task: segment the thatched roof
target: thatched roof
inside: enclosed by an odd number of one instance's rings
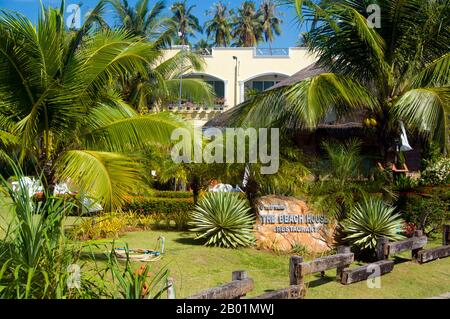
[[[291,76],[287,78],[270,88],[267,90],[271,90],[274,89],[291,85],[304,80],[311,77],[327,72],[328,71],[320,67],[316,64],[314,63],[303,69]]]
[[[325,118],[318,126],[317,129],[328,130],[346,130],[363,129],[363,120],[367,115],[365,111],[357,111],[337,119],[331,122],[327,122]],[[285,79],[267,90],[270,90],[291,85],[311,77],[327,72],[327,70],[320,67],[314,63],[296,73],[290,77]],[[203,127],[226,127],[235,108],[233,108],[218,115],[206,123]]]

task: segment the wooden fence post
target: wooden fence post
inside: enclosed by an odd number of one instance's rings
[[[443,227],[443,231],[442,238],[443,246],[450,245],[450,225],[444,225]]]
[[[169,277],[168,279],[167,277],[167,295],[168,299],[176,299],[176,296],[174,286],[174,279]]]
[[[416,261],[417,260],[418,252],[424,248],[419,248],[417,249],[413,249],[412,252],[412,260]],[[413,235],[413,237],[418,237],[423,236],[423,230],[416,230]]]
[[[343,265],[345,266],[337,267],[336,270],[336,281],[341,282],[342,277],[342,273],[344,269],[350,266],[351,265]],[[338,246],[337,248],[337,252],[338,254],[342,254],[351,253],[351,248],[347,246]]]
[[[246,271],[242,271],[240,270],[238,271],[233,271],[232,274],[232,281],[240,281],[248,279],[248,275]],[[240,296],[239,296],[235,299],[242,299],[240,298],[245,297],[245,293],[244,295]]]
[[[303,262],[303,257],[297,256],[292,256],[290,259],[290,286],[295,285],[303,287],[304,283],[303,276],[301,276],[300,264]]]
[[[377,260],[383,260],[387,259],[387,257],[385,252],[386,246],[389,242],[388,238],[384,237],[381,237],[377,239],[376,254],[377,252]]]

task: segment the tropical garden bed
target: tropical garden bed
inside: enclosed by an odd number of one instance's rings
[[[190,99],[212,104],[215,98],[210,86],[202,81],[182,77],[184,71],[201,72],[203,59],[192,52],[182,52],[162,62],[166,41],[186,45],[197,23],[184,2],[172,6],[173,19],[166,27],[181,24],[167,34],[140,29],[141,25],[155,26],[131,19],[147,20],[147,9],[114,1],[114,8],[123,19],[121,28],[108,27],[102,17],[107,1],[100,1],[79,30],[64,27],[64,9],[43,8],[36,28],[31,21],[16,13],[0,11],[0,120],[1,200],[7,204],[0,213],[0,298],[164,298],[169,275],[174,278],[178,298],[229,281],[232,270],[245,269],[256,282],[250,297],[288,285],[289,255],[302,255],[306,260],[335,252],[340,245],[351,248],[357,261],[352,267],[375,260],[379,240],[401,241],[418,231],[427,234],[429,247],[439,246],[441,228],[450,221],[450,167],[448,135],[450,10],[446,1],[406,1],[398,8],[409,18],[397,20],[397,12],[391,12],[391,1],[383,2],[384,20],[394,23],[378,30],[367,23],[365,8],[352,1],[314,3],[296,0],[299,18],[314,22],[306,36],[308,48],[319,55],[317,63],[323,71],[300,81],[255,94],[229,114],[227,126],[261,128],[280,126],[278,172],[264,176],[261,163],[197,163],[174,160],[172,133],[179,128],[190,134],[193,128],[182,118],[165,110],[178,98],[180,103]],[[306,283],[310,298],[424,298],[445,293],[449,286],[450,258],[418,266],[401,254],[395,257],[397,270],[382,277],[382,289],[369,289],[364,282],[341,287],[327,271],[322,278],[311,277]],[[319,254],[302,242],[294,243],[283,253],[273,245],[273,251],[258,250],[255,228],[263,210],[285,210],[278,202],[271,209],[259,208],[258,199],[269,196],[303,202],[301,219],[312,212],[332,231],[324,237],[327,249]],[[361,111],[366,118],[361,136],[351,138],[314,136],[314,151],[309,153],[297,139],[297,134],[315,131],[330,112],[339,117]],[[421,174],[407,176],[405,126],[421,150]],[[145,264],[119,260],[114,248],[155,250],[160,260]],[[237,21],[235,36],[239,45],[254,45],[257,41],[255,36],[251,42]],[[245,2],[237,16],[260,16],[251,2]],[[212,184],[221,182],[227,191],[213,192]],[[424,15],[406,15],[412,5]],[[37,194],[24,180],[39,183]],[[155,245],[163,236],[165,251]],[[55,191],[63,185],[70,190],[61,194]],[[307,233],[319,233],[319,228],[308,228]],[[424,36],[420,28],[425,28],[433,34]],[[197,144],[207,150],[206,139]],[[179,84],[186,89],[178,96]],[[186,19],[191,21],[189,27],[181,23]],[[355,47],[347,48],[349,37]],[[384,32],[395,27],[397,33]]]

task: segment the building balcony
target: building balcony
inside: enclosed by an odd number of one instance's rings
[[[181,112],[185,113],[204,112],[213,112],[222,111],[226,110],[228,106],[224,103],[226,102],[221,103],[216,101],[217,102],[212,105],[202,104],[190,102],[182,102],[181,107],[179,103],[170,103],[167,108],[171,111]]]

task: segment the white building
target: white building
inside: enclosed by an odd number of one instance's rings
[[[205,51],[202,55],[205,61],[205,69],[200,73],[193,73],[185,75],[187,77],[200,78],[212,85],[218,98],[218,102],[215,108],[204,108],[199,106],[189,109],[177,110],[188,115],[188,117],[194,120],[199,121],[199,125],[215,116],[218,112],[229,109],[243,102],[249,89],[260,91],[267,89],[284,79],[291,76],[300,70],[310,65],[316,61],[315,56],[309,54],[305,48],[269,49],[247,48],[212,48],[211,50]],[[183,47],[177,47],[166,51],[166,57],[169,58],[181,51]],[[185,47],[185,50],[190,49]]]

